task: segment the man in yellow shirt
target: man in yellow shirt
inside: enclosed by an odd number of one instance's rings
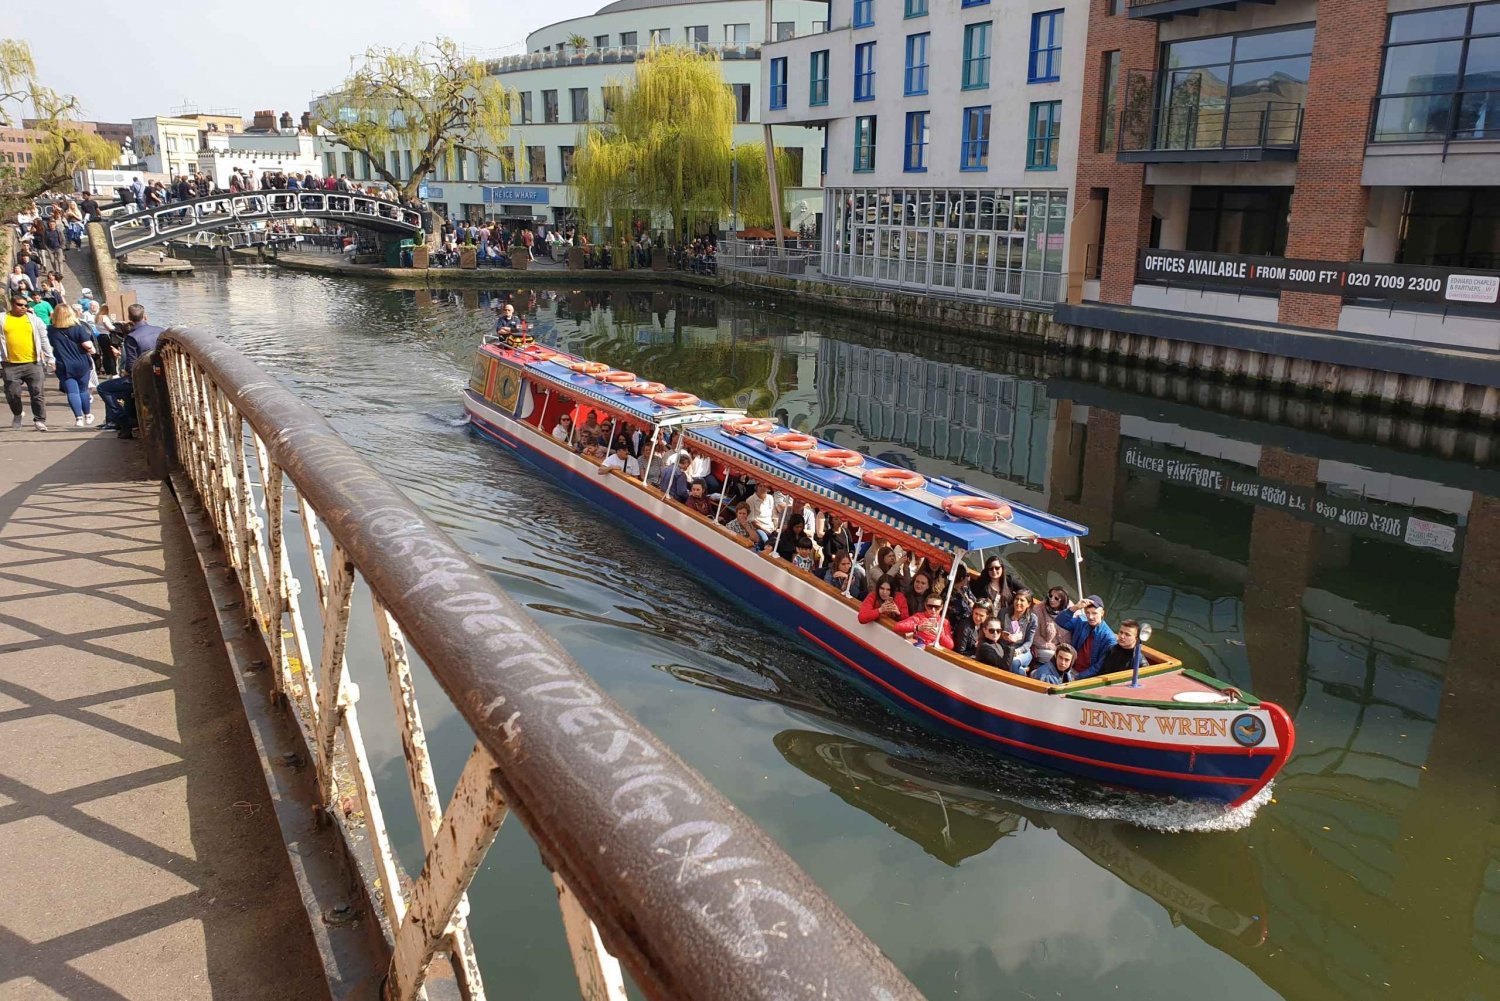
[[[47,369],[51,368],[54,361],[45,326],[29,309],[29,304],[25,295],[13,295],[3,319],[3,335],[0,339],[0,372],[3,376],[4,392],[13,416],[12,429],[21,429],[24,425],[21,390],[24,386],[29,398],[35,430],[44,432],[48,430],[45,420],[45,392],[43,382]]]

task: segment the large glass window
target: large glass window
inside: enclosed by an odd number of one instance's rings
[[[685,43],[691,47],[706,46],[709,41],[709,30],[708,25],[690,25],[685,27]],[[726,37],[726,41],[731,40]]]
[[[905,0],[904,16],[907,18],[913,18],[928,15],[928,0]]]
[[[908,96],[926,94],[928,90],[928,51],[930,34],[925,32],[906,36],[906,58],[904,92]]]
[[[853,0],[853,15],[852,26],[856,28],[868,27],[874,24],[873,9],[873,0]]]
[[[961,151],[961,169],[965,171],[987,171],[989,146],[991,111],[990,106],[965,108],[963,120],[963,135]]]
[[[787,104],[787,57],[778,57],[770,60],[770,80],[769,109],[784,109]]]
[[[1028,82],[1052,82],[1060,79],[1062,56],[1061,49],[1062,45],[1063,9],[1032,14]]]
[[[854,101],[874,100],[875,54],[875,42],[867,42],[856,45],[854,56]]]
[[[620,33],[620,44],[622,48],[635,48],[638,44],[638,33],[634,31],[626,31]]]
[[[528,180],[535,183],[543,183],[547,181],[545,146],[527,146]]]
[[[1100,107],[1099,151],[1107,151],[1115,145],[1119,111],[1120,49],[1103,53],[1102,60]]]
[[[854,121],[854,154],[853,171],[858,172],[874,171],[876,144],[876,116],[857,116]]]
[[[1397,263],[1492,270],[1500,269],[1500,198],[1495,197],[1495,188],[1415,188],[1408,191],[1403,213],[1402,239],[1397,258]]]
[[[1285,256],[1287,224],[1292,189],[1288,187],[1239,188],[1195,185],[1192,189],[1185,250],[1214,253]]]
[[[663,46],[671,44],[671,32],[670,28],[659,28],[650,30],[650,40],[652,45],[659,45]]]
[[[743,123],[750,121],[751,109],[751,89],[749,84],[741,84],[737,83],[729,85],[734,98],[736,122]]]
[[[904,170],[908,172],[924,172],[927,168],[927,152],[930,136],[927,111],[907,112],[906,124]]]
[[[788,40],[796,37],[795,21],[776,21],[773,26],[773,36],[776,41]]]
[[[520,120],[521,124],[529,124],[533,122],[533,112],[532,93],[528,91],[520,93]]]
[[[560,181],[565,184],[572,180],[575,146],[559,146],[561,172]]]
[[[733,44],[748,44],[750,40],[750,27],[749,23],[725,24],[725,42]],[[704,42],[707,41],[705,28]]]
[[[809,74],[809,105],[814,106],[827,105],[829,98],[829,50],[818,50],[810,53]]]
[[[980,22],[967,25],[964,32],[964,57],[962,81],[962,89],[975,89],[987,87],[989,83],[991,22]]]
[[[559,123],[559,96],[557,90],[543,90],[543,100],[544,123]]]
[[[572,122],[589,122],[589,104],[587,88],[570,88],[570,97]]]
[[[1060,131],[1061,101],[1033,102],[1030,106],[1026,170],[1051,170],[1057,168]]]
[[[1155,149],[1198,149],[1294,145],[1300,133],[1301,109],[1305,103],[1314,29],[1310,24],[1272,30],[1169,42],[1163,47],[1161,88],[1157,100]]]
[[[608,48],[610,36],[607,34],[603,34],[594,36],[594,46],[598,49]]]
[[[1371,139],[1375,142],[1435,141],[1500,138],[1500,2],[1429,9],[1390,15],[1385,56]]]

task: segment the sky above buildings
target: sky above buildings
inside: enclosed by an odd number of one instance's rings
[[[166,0],[141,8],[100,0],[77,0],[68,6],[68,23],[91,25],[83,36],[48,17],[17,19],[0,30],[0,36],[20,38],[30,45],[44,84],[81,98],[84,118],[116,122],[175,112],[187,104],[203,112],[228,108],[247,117],[257,109],[302,113],[312,97],[335,86],[351,71],[350,57],[374,45],[405,46],[447,35],[478,54],[497,55],[524,51],[525,34],[549,23],[594,12],[608,0],[362,0],[357,4],[299,4],[274,6],[268,14],[253,6]]]

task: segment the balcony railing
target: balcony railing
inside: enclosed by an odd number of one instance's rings
[[[590,48],[581,50],[546,52],[533,52],[490,60],[486,64],[487,72],[492,75],[555,67],[631,63],[649,53],[651,46],[617,46],[605,48]],[[760,44],[752,42],[718,44],[694,43],[689,46],[696,51],[716,53],[725,60],[747,59],[751,60],[760,59]]]
[[[1402,143],[1445,143],[1484,140],[1500,142],[1500,89],[1458,93],[1448,92],[1375,97],[1372,101],[1369,142],[1373,144]]]
[[[1200,79],[1182,83],[1162,95],[1156,74],[1140,72],[1128,76],[1118,135],[1118,160],[1129,162],[1163,162],[1293,160],[1297,157],[1304,109],[1299,102],[1259,100],[1257,96],[1231,98],[1227,104],[1209,104],[1199,93]]]

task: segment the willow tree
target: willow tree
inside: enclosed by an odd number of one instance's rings
[[[754,222],[771,214],[766,182],[766,157],[762,144],[733,145],[736,105],[716,54],[672,46],[656,46],[635,64],[634,77],[623,82],[609,121],[583,130],[576,145],[573,182],[585,217],[600,224],[610,220],[621,237],[637,213],[669,218],[671,230],[679,243],[728,216],[734,195],[732,161],[740,161],[737,179],[741,219]],[[777,155],[777,174],[784,179],[790,174],[789,157]]]
[[[16,126],[29,105],[35,119],[31,128],[39,134],[27,150],[32,156],[28,163],[0,162],[0,216],[11,218],[38,196],[49,191],[73,190],[73,173],[94,164],[105,167],[114,166],[120,150],[77,121],[81,108],[77,98],[45,88],[38,80],[34,61],[26,42],[0,38],[0,126]]]
[[[453,40],[443,38],[407,49],[372,47],[341,85],[318,102],[318,128],[338,144],[367,157],[374,172],[407,199],[414,198],[420,184],[440,162],[453,169],[459,157],[473,152],[483,166],[510,131],[509,95],[484,61],[465,55]],[[413,159],[409,176],[403,179],[386,165],[387,151],[410,150]]]

